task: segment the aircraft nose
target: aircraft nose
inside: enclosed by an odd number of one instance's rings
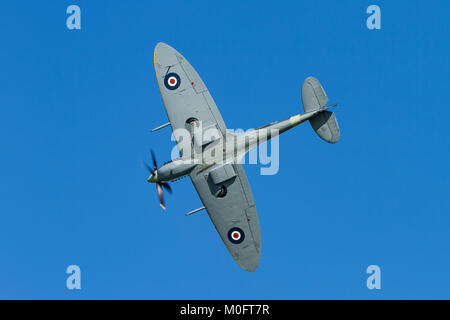
[[[153,183],[157,182],[157,172],[155,169],[154,173],[153,173],[149,176],[147,180],[149,183]]]

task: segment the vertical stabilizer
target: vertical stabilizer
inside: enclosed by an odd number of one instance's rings
[[[308,77],[304,82],[302,88],[302,101],[305,112],[311,112],[325,107],[328,102],[328,98],[323,88],[318,80],[313,77]],[[318,114],[309,120],[312,127],[321,138],[327,142],[332,143],[336,143],[340,138],[340,130],[334,113],[329,111],[323,111]]]

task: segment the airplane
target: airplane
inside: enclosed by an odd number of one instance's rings
[[[185,214],[189,215],[205,209],[226,247],[239,266],[250,272],[255,271],[259,264],[261,253],[261,239],[259,221],[254,200],[243,166],[236,160],[242,158],[252,148],[304,122],[308,121],[320,138],[329,143],[336,143],[340,138],[340,130],[334,113],[327,110],[337,105],[327,106],[328,98],[319,81],[313,77],[308,77],[302,85],[301,92],[304,113],[295,115],[285,120],[277,121],[254,130],[240,133],[233,133],[228,130],[210,93],[201,78],[185,57],[169,45],[161,42],[156,45],[154,52],[154,63],[157,82],[169,122],[151,130],[156,131],[168,126],[172,128],[173,134],[179,131],[188,132],[188,139],[177,139],[177,146],[180,151],[180,158],[168,162],[158,168],[155,153],[151,151],[153,166],[144,163],[150,174],[147,181],[155,184],[160,202],[160,206],[165,209],[163,188],[172,193],[169,182],[189,176],[204,206]],[[215,129],[215,134],[208,139],[202,138],[207,130]],[[232,141],[232,148],[228,143],[224,141]]]

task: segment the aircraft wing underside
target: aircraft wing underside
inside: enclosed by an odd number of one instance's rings
[[[259,222],[255,205],[251,191],[245,173],[241,164],[227,164],[229,175],[234,177],[228,180],[216,184],[216,171],[223,168],[214,168],[204,171],[200,168],[196,168],[190,175],[192,181],[216,229],[227,248],[238,264],[247,271],[255,271],[259,263],[261,250],[261,240]],[[226,187],[226,195],[222,198],[216,196],[223,191],[222,186]]]
[[[239,265],[248,271],[255,271],[259,263],[261,246],[259,222],[252,194],[242,164],[216,164],[211,166],[205,165],[199,165],[191,172],[190,176],[196,190],[222,240]],[[164,43],[160,43],[155,47],[154,61],[157,80],[166,111],[173,131],[180,128],[188,129],[187,120],[194,118],[201,121],[203,128],[214,126],[225,136],[226,132],[226,127],[214,101],[205,85],[197,73],[186,59],[174,49]]]
[[[155,47],[154,57],[154,61],[157,80],[162,98],[172,129],[187,128],[186,120],[194,118],[202,122],[204,128],[214,125],[225,135],[226,127],[222,117],[218,110],[216,105],[207,88],[197,73],[187,60],[176,50],[165,44],[160,43]]]

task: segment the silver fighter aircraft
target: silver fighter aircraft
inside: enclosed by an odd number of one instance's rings
[[[264,126],[254,130],[241,133],[233,133],[228,131],[215,103],[203,81],[188,61],[178,52],[167,44],[158,43],[154,51],[154,62],[157,81],[169,122],[152,130],[155,131],[170,125],[176,138],[178,129],[189,132],[189,139],[177,139],[177,146],[180,152],[180,158],[169,162],[158,168],[154,154],[152,150],[153,166],[145,164],[150,174],[148,182],[155,183],[161,206],[165,210],[163,188],[171,192],[169,182],[185,176],[189,176],[203,204],[201,208],[191,211],[187,215],[205,209],[225,245],[238,264],[247,271],[255,271],[260,261],[261,247],[261,239],[259,222],[253,196],[246,176],[242,166],[237,160],[242,158],[249,150],[270,139],[276,134],[280,134],[308,120],[319,137],[330,143],[336,143],[340,137],[340,131],[334,113],[326,110],[334,106],[327,106],[328,99],[319,81],[313,77],[309,77],[304,81],[301,91],[303,107],[305,112]],[[212,129],[217,133],[204,140],[205,132]],[[185,152],[187,144],[190,150]]]

